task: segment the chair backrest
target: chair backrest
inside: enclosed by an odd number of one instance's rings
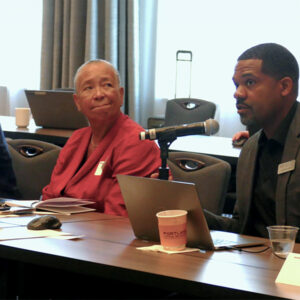
[[[168,164],[172,173],[174,180],[179,181],[195,183],[196,187],[202,207],[216,214],[221,215],[223,211],[225,200],[227,190],[231,173],[231,165],[225,161],[206,155],[197,153],[185,152],[169,152]]]
[[[166,106],[165,118],[165,122],[164,126],[168,126],[184,124],[197,122],[201,122],[205,121],[210,118],[214,118],[216,110],[216,105],[212,102],[204,100],[189,98],[176,99],[168,100]]]
[[[43,187],[49,183],[51,175],[61,148],[53,144],[41,141],[28,139],[14,139],[7,141],[9,151],[11,155],[14,170],[16,177],[18,187],[21,194],[21,198],[26,200],[31,199],[39,199],[41,195]]]

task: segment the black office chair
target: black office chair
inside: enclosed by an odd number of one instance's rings
[[[8,147],[12,160],[12,162],[17,181],[17,185],[21,194],[21,199],[26,200],[33,199],[39,199],[42,193],[42,189],[50,182],[50,178],[58,156],[62,147],[53,144],[41,141],[28,139],[13,139],[7,141]]]
[[[216,214],[220,215],[222,214],[227,190],[231,173],[231,165],[225,161],[206,155],[197,153],[185,152],[169,152],[168,165],[175,181],[179,181],[195,183],[196,187],[202,207]]]
[[[214,118],[216,110],[216,105],[215,103],[204,100],[189,98],[176,99],[168,100],[166,105],[165,120],[164,126],[168,126],[184,124],[197,122],[201,122],[205,121],[210,118]]]
[[[164,126],[165,119],[164,118],[154,117],[149,117],[147,121],[147,127],[148,129],[155,128],[160,128]]]

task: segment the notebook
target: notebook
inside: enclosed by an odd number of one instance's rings
[[[87,118],[80,112],[77,109],[73,99],[73,91],[55,90],[51,91],[43,90],[25,90],[26,97],[34,120],[37,126],[41,126],[47,128],[72,129],[76,129],[88,126],[89,124]]]
[[[263,245],[264,243],[258,239],[238,236],[238,234],[220,231],[210,231],[207,224],[198,196],[195,185],[196,184],[148,178],[125,175],[117,175],[118,180],[128,213],[129,219],[136,238],[154,241],[159,241],[159,234],[156,213],[160,211],[172,209],[183,209],[188,211],[187,232],[187,246],[213,250],[230,248],[235,247],[239,248]]]

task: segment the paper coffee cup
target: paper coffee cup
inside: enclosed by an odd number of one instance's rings
[[[156,214],[158,221],[159,232],[161,244],[165,250],[177,251],[185,249],[187,241],[187,211],[183,210],[166,210],[168,211],[163,211]]]
[[[15,111],[15,118],[16,126],[19,127],[27,127],[29,125],[30,119],[30,108],[16,108]]]

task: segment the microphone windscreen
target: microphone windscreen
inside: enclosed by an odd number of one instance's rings
[[[206,135],[211,135],[217,133],[219,130],[219,124],[216,120],[212,119],[209,119],[205,121],[206,125]]]

